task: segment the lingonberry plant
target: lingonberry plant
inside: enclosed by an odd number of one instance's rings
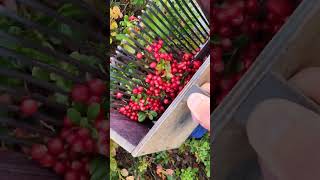
[[[214,87],[215,97],[217,106],[241,77],[250,67],[256,58],[260,53],[264,47],[273,37],[287,20],[301,0],[265,0],[261,1],[257,0],[217,0],[213,5],[213,14],[211,20],[213,38],[213,47],[211,53],[211,57],[213,60],[213,69]]]
[[[146,52],[138,52],[136,56],[138,61],[142,61],[148,65],[149,73],[143,80],[146,84],[146,86],[137,86],[132,89],[130,94],[131,98],[126,105],[119,107],[118,111],[132,120],[141,122],[147,119],[154,120],[161,115],[170,104],[189,81],[194,73],[198,70],[202,63],[200,60],[194,59],[193,55],[188,53],[183,53],[180,59],[175,58],[172,53],[165,52],[162,48],[164,43],[161,39],[153,43],[149,46],[145,48]],[[122,92],[115,92],[115,97],[120,100],[124,97]],[[145,55],[143,54],[148,54],[151,56]]]
[[[53,169],[58,174],[64,176],[64,180],[83,180],[90,179],[90,163],[93,157],[98,154],[109,155],[109,125],[105,118],[105,114],[102,107],[102,102],[103,95],[106,91],[106,85],[101,79],[93,79],[84,84],[79,84],[74,86],[70,95],[73,101],[73,106],[69,108],[67,113],[63,120],[63,128],[57,136],[48,140],[46,144],[33,144],[30,151],[30,155],[32,159],[38,162],[44,167]],[[31,99],[25,99],[21,104],[21,112],[26,115],[30,116],[37,112],[38,106],[38,102]]]

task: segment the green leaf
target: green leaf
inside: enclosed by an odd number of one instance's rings
[[[73,122],[76,124],[80,124],[81,119],[82,119],[81,115],[76,109],[72,108],[70,108],[69,110],[68,108],[67,114],[68,118]]]
[[[48,72],[44,71],[44,70],[37,67],[33,67],[32,70],[32,76],[42,80],[48,81],[50,78],[50,76]]]
[[[98,61],[99,63],[99,59],[97,57],[93,56],[89,56],[82,54],[78,53],[80,52],[75,51],[71,53],[70,56],[71,57],[78,60],[83,63],[91,65],[95,65]]]
[[[150,111],[149,114],[150,114],[154,117],[157,117],[157,112],[153,111]]]
[[[90,166],[89,168],[91,176],[91,180],[107,180],[109,175],[108,173],[109,171],[109,164],[108,160],[105,157],[99,156],[95,158],[90,162]]]
[[[171,67],[170,62],[167,62],[165,66],[165,75],[168,79],[172,78],[173,75],[171,73]]]
[[[73,33],[71,29],[68,25],[64,24],[60,24],[59,29],[60,32],[70,37],[72,37]]]
[[[152,120],[153,120],[154,117],[150,114],[148,114],[149,119]]]
[[[68,102],[68,96],[58,93],[56,93],[55,92],[54,97],[57,102],[64,104],[67,104]]]
[[[92,121],[96,119],[100,112],[100,104],[96,103],[91,104],[88,108],[87,115],[87,116],[90,121]]]
[[[80,126],[84,128],[89,128],[90,126],[87,118],[83,117],[80,122]]]
[[[120,41],[128,39],[127,38],[125,34],[117,34],[116,37],[116,39]]]
[[[138,115],[138,121],[141,122],[142,122],[146,119],[147,115],[147,114],[143,112],[139,112]]]
[[[140,6],[144,4],[145,0],[132,0],[132,4],[135,5],[136,5]]]
[[[91,128],[91,135],[94,139],[98,139],[99,135],[98,131],[94,128]]]
[[[85,115],[87,112],[87,106],[85,104],[81,103],[75,103],[74,101],[73,105],[73,109],[74,108],[79,112],[81,113],[79,114]]]

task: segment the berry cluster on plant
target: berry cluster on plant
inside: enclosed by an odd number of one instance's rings
[[[90,161],[98,154],[102,154],[109,157],[109,124],[106,120],[102,105],[103,99],[103,95],[106,91],[106,85],[101,79],[93,79],[84,84],[78,84],[73,87],[70,95],[73,102],[73,107],[69,108],[67,113],[63,120],[63,127],[58,135],[49,139],[45,144],[33,144],[29,152],[32,159],[36,161],[43,167],[50,168],[60,175],[64,176],[64,180],[85,180],[90,179]],[[26,98],[28,99],[23,100],[20,107],[22,113],[27,116],[31,116],[38,111],[39,103],[32,99]]]

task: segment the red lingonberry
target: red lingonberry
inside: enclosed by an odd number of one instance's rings
[[[40,159],[40,164],[44,167],[50,167],[54,166],[55,162],[56,162],[54,158],[51,154],[47,153]]]
[[[141,60],[143,58],[143,54],[140,52],[138,52],[136,56],[138,60]]]
[[[92,79],[94,80],[90,80],[88,83],[88,86],[90,90],[91,93],[97,96],[101,96],[102,94],[106,92],[106,84],[100,79]]]
[[[84,148],[84,146],[82,140],[78,138],[76,138],[72,144],[72,148],[71,149],[72,151],[77,153],[82,152],[83,152]]]
[[[153,50],[151,46],[149,46],[145,49],[149,52],[153,52],[151,51]]]
[[[31,155],[32,159],[37,160],[39,160],[43,158],[46,154],[48,150],[46,146],[41,144],[33,144],[31,148]]]
[[[94,143],[92,139],[87,139],[84,143],[84,148],[86,152],[91,153],[93,151],[94,147]]]
[[[73,161],[71,164],[71,169],[75,171],[79,171],[78,172],[82,170],[83,168],[84,170],[84,168],[83,164],[79,161]]]
[[[80,128],[77,133],[79,137],[85,139],[90,137],[90,130],[86,128]]]
[[[63,123],[65,128],[66,126],[68,128],[73,126],[73,122],[66,116],[65,115]]]
[[[121,99],[123,96],[123,94],[119,92],[117,94],[116,92],[116,97],[117,99]]]
[[[71,93],[71,94],[73,101],[81,103],[83,103],[87,102],[87,101],[89,97],[89,88],[87,86],[83,85],[75,85],[72,90]]]
[[[63,141],[59,138],[52,138],[54,139],[50,139],[48,142],[48,149],[51,154],[56,155],[62,153],[64,150],[64,145]]]
[[[64,180],[79,180],[80,177],[79,176],[78,172],[71,170],[69,170],[64,176]]]
[[[152,62],[150,65],[150,68],[155,69],[157,65],[157,63],[156,62]]]
[[[168,99],[164,99],[163,103],[165,104],[169,104],[169,100]]]
[[[78,180],[89,180],[89,176],[83,173],[80,174],[80,179]]]
[[[61,162],[57,161],[54,166],[53,168],[56,173],[60,175],[63,175],[65,172],[67,168],[63,162]]]
[[[38,111],[38,102],[32,99],[26,99],[24,100],[23,100],[20,106],[20,109],[23,115],[27,116],[31,116],[32,115]]]

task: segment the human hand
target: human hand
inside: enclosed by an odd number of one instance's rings
[[[316,180],[320,179],[320,173],[318,165],[320,161],[320,116],[314,112],[298,104],[282,99],[273,99],[264,102],[258,105],[253,113],[251,114],[247,124],[247,129],[249,141],[252,146],[258,154],[259,160],[263,175],[265,180],[302,180],[300,179]],[[302,71],[289,80],[289,83],[302,91],[304,95],[308,96],[316,102],[320,104],[320,87],[318,84],[320,73],[320,68],[310,68]]]
[[[201,124],[202,126],[210,131],[210,97],[208,97],[202,94],[198,93],[192,93],[188,98],[187,103],[192,115],[193,119]],[[210,93],[210,83],[206,83],[200,87],[202,89],[207,92]]]

